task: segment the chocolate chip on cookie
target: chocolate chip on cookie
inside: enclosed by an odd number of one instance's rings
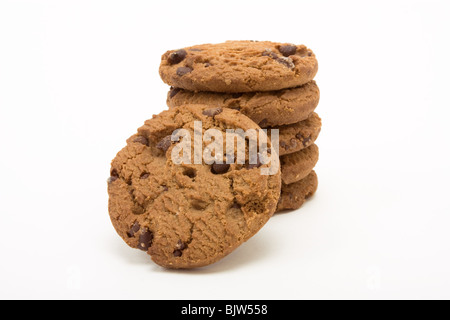
[[[127,234],[129,238],[134,237],[134,236],[140,229],[140,224],[136,221],[132,226]]]
[[[169,94],[169,97],[172,98],[179,92],[180,92],[180,88],[175,88],[171,87]]]
[[[148,173],[142,173],[140,177],[140,179],[146,179],[151,175]]]
[[[171,135],[168,135],[159,141],[156,145],[157,148],[165,152],[168,150],[172,143],[171,139]]]
[[[206,109],[201,113],[209,117],[213,117],[221,113],[222,113],[223,109],[219,107],[215,108],[212,108]]]
[[[280,57],[275,53],[269,49],[267,49],[263,52],[262,56],[267,56],[284,65],[290,69],[294,69],[295,67],[293,60],[285,56],[284,57]]]
[[[295,54],[297,50],[297,46],[293,45],[283,45],[279,47],[279,51],[284,55],[282,56],[288,57]]]
[[[115,181],[119,178],[119,176],[116,170],[114,169],[113,169],[110,174],[110,177],[108,179],[108,183],[111,183]]]
[[[288,68],[290,69],[294,69],[295,68],[295,64],[294,64],[293,60],[288,57],[281,57],[277,59],[276,60],[276,61],[284,65]]]
[[[270,49],[265,49],[263,53],[262,52],[262,56],[267,56],[271,58],[276,60],[277,58],[278,60],[278,55]]]
[[[228,172],[229,168],[230,168],[230,164],[225,164],[227,163],[221,164],[214,163],[211,167],[211,172],[215,174],[223,174],[227,172]]]
[[[183,76],[192,72],[193,70],[192,68],[188,67],[181,67],[177,69],[176,74],[179,76]]]
[[[152,232],[147,228],[145,228],[145,229],[141,231],[141,233],[139,237],[139,244],[138,248],[141,250],[146,251],[149,249],[152,244],[153,238],[154,237]]]
[[[142,136],[137,136],[134,140],[134,142],[143,144],[144,145],[148,146],[149,144],[148,139],[146,137]]]
[[[171,65],[180,63],[182,61],[186,58],[187,54],[186,50],[182,49],[169,54],[168,61]]]
[[[181,257],[183,253],[183,249],[184,251],[187,247],[186,243],[185,243],[180,240],[179,240],[176,246],[176,248],[173,253],[174,257]]]

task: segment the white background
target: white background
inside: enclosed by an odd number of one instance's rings
[[[42,1],[0,0],[0,298],[176,299],[389,299],[450,298],[450,158],[449,141],[450,7],[448,1],[174,1]],[[209,267],[188,271],[169,271],[156,266],[145,253],[130,249],[116,234],[108,217],[106,183],[111,161],[130,135],[147,119],[165,109],[167,86],[159,79],[158,70],[161,55],[167,50],[196,44],[221,42],[230,39],[251,39],[304,44],[313,49],[319,59],[319,72],[316,79],[321,89],[321,101],[317,110],[324,123],[318,142],[321,152],[317,169],[320,185],[317,195],[300,210],[275,216],[262,231],[228,257]]]

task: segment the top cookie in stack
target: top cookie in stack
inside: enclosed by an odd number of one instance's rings
[[[318,104],[320,95],[319,88],[313,79],[318,71],[318,62],[313,52],[303,45],[284,44],[265,41],[230,41],[220,44],[204,44],[167,52],[163,55],[159,71],[163,81],[172,87],[168,94],[167,103],[169,107],[191,104],[204,104],[218,107],[235,109],[246,115],[262,128],[280,129],[279,149],[283,182],[282,195],[278,210],[298,208],[317,189],[317,175],[312,171],[318,160],[318,148],[314,143],[318,136],[321,128],[321,120],[314,111]]]
[[[220,44],[210,44],[194,46],[179,50],[166,52],[163,56],[160,68],[160,74],[164,82],[172,86],[192,91],[200,91],[234,93],[262,91],[271,91],[297,87],[307,83],[313,79],[318,69],[317,61],[313,52],[304,46],[286,45],[271,42],[239,41],[230,41]]]

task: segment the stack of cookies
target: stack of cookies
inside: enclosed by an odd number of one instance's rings
[[[277,211],[299,208],[316,190],[318,185],[317,176],[313,169],[318,161],[319,151],[315,143],[321,128],[321,119],[314,111],[318,104],[320,93],[314,78],[318,69],[318,64],[313,52],[304,46],[269,42],[245,41],[231,41],[224,43],[199,45],[177,50],[168,51],[162,57],[160,68],[160,76],[165,83],[171,86],[167,99],[169,108],[185,105],[198,104],[237,110],[251,119],[262,128],[267,129],[270,137],[271,129],[279,129],[279,152],[281,167],[282,186]]]
[[[321,127],[321,120],[314,112],[319,100],[319,91],[313,79],[318,69],[314,54],[304,46],[266,42],[237,41],[214,45],[202,45],[169,52],[163,55],[160,70],[161,78],[172,87],[168,95],[169,109],[153,116],[128,139],[125,147],[120,151],[112,162],[108,181],[109,213],[113,225],[120,237],[131,247],[147,252],[157,264],[169,268],[194,268],[208,265],[220,260],[253,236],[265,225],[276,211],[298,208],[317,188],[317,177],[313,169],[318,159],[318,147],[314,144]],[[214,152],[213,161],[179,161],[179,155],[196,157],[196,146],[205,147],[206,138],[196,145],[199,124],[203,133],[215,131],[219,140],[231,131],[258,132],[258,138],[241,139],[244,150],[236,147],[233,160],[241,149],[248,157],[243,162],[227,160],[222,151]],[[260,150],[251,160],[251,145],[267,140],[267,149]],[[260,131],[261,127],[279,130],[279,141],[274,130]],[[263,160],[270,153],[270,163]],[[177,136],[177,132],[185,136]]]

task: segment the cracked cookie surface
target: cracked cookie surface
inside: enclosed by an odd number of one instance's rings
[[[271,165],[207,164],[176,164],[172,161],[171,152],[180,140],[175,142],[167,138],[177,129],[186,129],[194,140],[194,121],[202,121],[203,132],[209,129],[216,129],[224,133],[226,129],[260,129],[255,123],[235,110],[215,108],[202,105],[189,105],[167,110],[146,121],[136,134],[127,140],[127,146],[120,151],[112,162],[108,185],[110,218],[117,232],[129,246],[146,251],[158,265],[170,268],[191,268],[205,266],[220,260],[256,233],[269,219],[275,211],[279,199],[281,186],[280,169],[273,175],[262,175],[260,170]],[[203,141],[203,149],[207,144]]]
[[[273,126],[285,125],[299,122],[308,118],[318,105],[320,97],[320,91],[315,81],[311,81],[304,85],[296,88],[275,91],[259,92],[237,93],[197,92],[172,87],[167,96],[167,106],[173,107],[185,104],[205,104],[218,107],[235,109],[246,115],[263,128]]]
[[[167,51],[162,57],[159,72],[162,79],[165,83],[174,87],[186,89],[191,91],[236,92],[271,91],[297,87],[307,83],[313,79],[318,69],[317,59],[312,51],[303,45],[297,45],[271,42],[267,41],[228,41],[224,43],[198,45],[182,49]]]

